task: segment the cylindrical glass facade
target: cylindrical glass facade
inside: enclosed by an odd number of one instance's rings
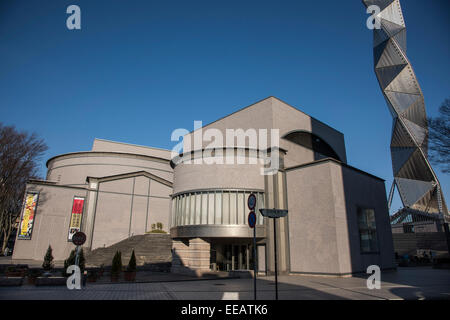
[[[171,227],[189,225],[246,225],[249,211],[247,204],[248,196],[252,193],[256,194],[257,202],[255,212],[257,216],[257,224],[263,225],[263,218],[259,211],[259,209],[264,207],[264,192],[253,192],[249,190],[209,190],[205,191],[191,192],[177,195],[172,198]]]

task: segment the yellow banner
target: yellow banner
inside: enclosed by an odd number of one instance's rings
[[[32,232],[35,215],[38,197],[38,193],[27,193],[25,200],[22,219],[21,221],[19,235],[18,233],[18,238],[27,239],[31,239],[31,234]]]

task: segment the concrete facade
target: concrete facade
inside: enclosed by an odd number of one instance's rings
[[[65,260],[73,246],[67,239],[68,227],[73,196],[85,197],[82,227],[87,236],[86,249],[106,247],[135,235],[144,234],[153,223],[161,222],[165,231],[170,232],[173,244],[172,272],[202,273],[217,270],[228,271],[253,269],[253,263],[257,261],[259,271],[271,274],[274,270],[273,219],[264,218],[258,213],[260,208],[289,209],[288,217],[277,219],[278,270],[282,273],[311,273],[341,275],[363,272],[368,265],[375,264],[386,270],[395,266],[384,181],[347,165],[344,137],[342,133],[307,115],[277,98],[269,97],[185,135],[183,141],[183,152],[173,159],[170,151],[95,139],[92,151],[66,154],[51,158],[47,163],[48,172],[46,181],[30,181],[26,190],[39,192],[40,196],[33,233],[30,240],[17,240],[13,258],[42,260],[48,244],[53,245],[55,260]],[[258,217],[256,225],[257,257],[253,256],[253,231],[247,225],[247,198],[252,192],[257,198],[256,212]],[[278,169],[268,175],[263,172],[275,161],[279,163]],[[279,137],[278,145],[274,147],[270,145],[274,129]],[[257,131],[258,145],[250,145],[253,128]],[[223,140],[212,143],[211,133],[222,135]],[[376,245],[377,251],[366,252],[361,248]],[[361,227],[362,216],[367,219],[367,230]],[[240,136],[227,139],[231,129]],[[221,154],[228,155],[224,162],[216,161]],[[260,144],[265,135],[269,144]]]
[[[13,260],[27,259],[42,260],[49,245],[52,245],[54,260],[63,260],[67,258],[74,247],[68,236],[72,205],[74,197],[84,197],[84,201],[81,230],[88,236],[84,247],[89,250],[109,246],[134,235],[139,235],[151,230],[151,224],[162,223],[163,230],[168,231],[169,224],[168,215],[172,190],[173,171],[169,164],[170,151],[95,139],[91,151],[66,154],[54,157],[47,161],[48,172],[46,181],[32,180],[27,185],[26,192],[39,192],[39,197],[31,240],[24,240],[17,238],[13,255]]]

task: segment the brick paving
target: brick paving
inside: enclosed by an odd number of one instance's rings
[[[450,270],[437,270],[423,267],[421,268],[399,268],[396,272],[384,273],[380,290],[369,290],[366,286],[367,277],[363,276],[346,278],[295,275],[279,277],[279,299],[312,300],[325,299],[329,300],[340,299],[353,299],[358,300],[377,299],[450,299]],[[241,300],[253,299],[253,279],[215,279],[200,281],[183,281],[140,283],[92,284],[88,283],[82,290],[68,290],[65,286],[53,287],[37,287],[29,285],[25,285],[18,287],[0,287],[0,300],[25,300],[29,299],[48,300],[199,300],[218,300],[224,297],[236,297]],[[274,299],[274,287],[273,277],[260,277],[258,281],[258,299]]]

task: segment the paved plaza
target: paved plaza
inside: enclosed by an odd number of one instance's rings
[[[366,286],[366,277],[339,278],[335,277],[309,276],[292,275],[279,277],[279,299],[294,299],[321,300],[350,299],[355,300],[378,299],[450,299],[450,270],[439,270],[422,267],[420,268],[402,268],[382,275],[381,289],[369,290]],[[253,279],[216,279],[215,280],[159,282],[143,283],[122,283],[118,284],[96,283],[89,283],[80,290],[68,290],[65,286],[41,287],[26,285],[18,287],[0,287],[0,300],[32,299],[79,300],[211,300],[232,299],[249,300],[253,299]],[[273,277],[260,277],[258,281],[258,299],[273,300],[275,287]]]

